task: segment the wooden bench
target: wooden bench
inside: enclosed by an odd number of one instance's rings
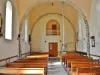
[[[24,66],[29,68],[29,67],[33,67],[29,65],[33,65],[33,66],[40,66],[40,67],[43,65],[43,67],[45,66],[46,67],[46,63],[10,63],[6,65],[6,67],[17,67],[18,65],[19,67],[21,66],[24,67]],[[40,66],[41,65],[41,66]],[[29,67],[28,66],[29,66]]]
[[[45,55],[45,54],[49,55],[49,52],[32,52],[31,55]]]
[[[77,53],[71,52],[67,52],[69,53],[63,54],[60,55],[60,59],[63,65],[64,64],[65,65],[67,59],[74,59],[79,58],[77,59],[81,58],[85,58],[83,57],[87,58],[89,57],[85,57],[84,55],[84,57]]]
[[[72,75],[76,75],[83,74],[85,73],[86,75],[91,74],[100,74],[100,63],[94,63],[90,62],[92,63],[88,62],[83,62],[85,63],[81,62],[83,63],[77,62],[79,63],[71,63],[71,67],[72,71],[71,69]]]
[[[48,58],[50,56],[47,54],[43,55],[34,55],[28,56],[25,58]]]
[[[47,74],[47,60],[45,59],[46,60],[36,59],[25,59],[21,60],[18,60],[13,63],[8,64],[7,67],[20,68],[44,68],[44,71],[45,75]]]
[[[79,62],[83,63],[81,62],[93,62],[98,63],[99,61],[94,60],[91,58],[84,57],[80,56],[81,57],[76,58],[78,57],[72,58],[67,58],[66,61],[66,67],[69,68],[71,67],[71,63]]]
[[[100,73],[99,71],[100,71],[100,68],[97,68],[97,67],[100,67],[99,61],[93,60],[92,58],[89,58],[85,56],[77,55],[75,57],[74,55],[70,55],[70,56],[65,56],[65,61],[67,63],[67,67],[68,68],[67,71],[69,72],[70,71],[72,72],[72,75],[79,75],[79,74],[90,75],[90,74],[96,74],[97,73],[99,74]],[[85,71],[85,68],[86,68],[86,70],[88,69],[88,71]],[[83,63],[85,63],[84,65]],[[74,73],[73,71],[75,71]],[[84,67],[86,67],[84,68]],[[71,68],[69,69],[69,68]],[[77,64],[76,63],[77,63]],[[80,64],[81,63],[81,64]],[[91,69],[90,69],[91,68]],[[88,71],[89,71],[89,72]],[[92,72],[93,71],[93,72]],[[88,72],[88,73],[87,73]]]
[[[6,68],[2,68],[2,70],[0,67],[0,73],[5,74],[19,74],[17,75],[21,74],[31,74],[29,73],[27,71],[31,72],[29,71],[34,71],[31,73],[33,75],[33,74],[36,75],[47,75],[47,68],[48,58],[48,54],[40,54],[38,55],[28,56],[23,59],[15,61],[6,65]],[[40,74],[38,73],[40,70],[41,73]],[[12,73],[9,71],[14,71]],[[35,71],[37,72],[33,73]],[[25,70],[26,72],[24,72]]]
[[[22,63],[12,63],[6,64],[8,65],[5,67],[9,68],[44,68],[44,71],[45,75],[46,75],[47,71],[47,63],[43,62],[41,63],[40,61],[39,63],[35,62],[36,63],[32,62],[28,63],[27,61],[27,63],[23,62],[24,63],[20,62]]]
[[[71,67],[71,63],[80,62],[80,63],[85,62],[93,62],[93,60],[91,59],[70,59],[66,61],[67,65],[66,63],[67,67],[66,65],[67,68],[70,64]]]
[[[10,63],[5,66],[8,67],[27,67],[25,68],[33,67],[39,67],[37,66],[42,67],[47,67],[47,63],[44,62],[40,63],[33,62],[29,63],[23,62],[24,63],[21,62],[19,63]],[[30,67],[28,67],[28,66],[29,66]]]
[[[26,58],[26,57],[22,60],[47,60],[48,62],[48,58]]]
[[[71,72],[71,75],[100,75],[100,62],[97,60],[91,59],[93,58],[88,58],[86,55],[86,53],[81,54],[80,52],[75,53],[77,52],[74,53],[73,51],[72,53],[62,54],[61,57],[61,62],[64,63],[65,67],[66,68],[68,73]],[[100,59],[100,56],[95,55],[91,55],[94,56],[99,57]],[[86,56],[83,56],[84,55]]]
[[[66,66],[68,62],[69,59],[70,61],[73,60],[92,60],[87,58],[89,57],[79,56],[66,56],[64,62],[65,67]]]
[[[69,59],[68,61],[67,59],[67,63],[66,68],[67,72],[71,70],[72,66],[72,62],[73,63],[81,62],[80,63],[90,62],[90,63],[94,61],[91,59]]]
[[[30,75],[45,75],[44,70],[44,68],[1,68],[0,70],[0,74],[12,74],[21,75],[25,75],[23,74],[27,75],[29,74]]]
[[[64,65],[67,70],[67,72],[71,72],[72,74],[70,75],[82,75],[80,74],[84,75],[82,74],[87,75],[96,74],[100,74],[99,70],[100,72],[100,65],[99,61],[95,60],[94,60],[91,58],[85,57],[87,56],[82,56],[81,54],[75,53],[76,54],[72,53],[67,53],[69,54],[65,54],[61,55],[61,60],[63,64],[64,62]],[[80,63],[81,63],[81,64],[80,65]],[[83,63],[84,63],[84,64],[83,65]],[[99,67],[99,68],[98,69],[98,67]],[[88,70],[88,71],[87,72],[87,70]],[[73,72],[74,71],[76,72]]]
[[[34,62],[41,62],[39,61],[43,62],[47,62],[47,60],[18,60],[13,62],[23,62],[21,63],[25,62],[29,62],[27,63]]]

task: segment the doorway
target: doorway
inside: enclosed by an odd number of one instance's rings
[[[58,55],[58,43],[56,42],[50,42],[49,45],[49,56],[52,57],[57,57]]]

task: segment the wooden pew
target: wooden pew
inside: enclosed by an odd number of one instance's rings
[[[71,65],[72,70],[70,71],[72,71],[72,75],[87,74],[85,75],[92,74],[100,74],[100,63],[94,63],[90,62],[92,63],[88,62],[87,63],[85,62],[86,63],[81,62],[83,63],[78,62],[76,63],[71,63],[72,67]]]
[[[98,62],[98,61],[91,59],[86,59],[82,58],[84,59],[69,59],[65,62],[68,64],[74,63],[77,62]]]
[[[33,65],[35,67],[35,66],[46,67],[46,63],[10,63],[6,65],[6,67],[18,67],[19,66],[19,67],[22,66],[22,67],[28,67],[29,68],[29,67],[33,67],[31,65]],[[44,65],[42,66],[42,65]],[[28,67],[28,66],[30,66]],[[40,65],[41,65],[41,66]]]
[[[13,74],[17,74],[18,71],[19,74],[17,75],[22,74],[29,74],[22,71],[26,70],[28,68],[34,70],[32,71],[36,71],[40,72],[38,70],[42,71],[42,74],[39,74],[40,75],[47,75],[47,68],[48,58],[48,54],[38,54],[40,55],[35,55],[31,56],[33,55],[25,57],[24,59],[15,61],[12,63],[7,64],[6,67],[7,68],[4,68],[0,69],[0,73],[9,74],[10,74],[10,70],[15,72],[11,73]],[[38,74],[39,73],[34,74],[34,73],[31,75],[35,74],[33,75],[38,75]],[[30,71],[29,69],[28,71]],[[16,68],[17,68],[17,69],[16,70]],[[4,73],[4,71],[5,71],[5,72]]]
[[[91,59],[69,59],[68,61],[67,59],[67,64],[66,68],[67,72],[71,71],[72,69],[72,63],[77,63],[78,62],[83,63],[90,62],[90,63],[94,61]]]
[[[86,57],[84,58],[89,58],[87,57],[84,56],[84,57],[80,55],[80,54],[73,52],[69,52],[65,54],[61,54],[60,57],[60,61],[63,62],[61,63],[65,65],[68,58],[69,59],[76,59],[77,58],[78,59],[83,57],[83,58]]]
[[[64,65],[66,66],[68,62],[69,59],[70,61],[73,60],[84,60],[82,61],[87,60],[92,60],[87,58],[88,57],[80,56],[66,56],[65,59]]]
[[[89,58],[79,55],[81,56],[76,57],[78,56],[74,57],[70,57],[72,56],[66,57],[66,61],[65,61],[67,64],[67,68],[68,72],[71,71],[73,73],[72,70],[73,72],[73,64],[72,63],[88,63],[84,66],[82,65],[84,64],[80,65],[84,67],[92,68],[90,67],[92,66],[90,65],[94,63],[96,65],[92,65],[93,66],[99,66],[100,64],[96,64],[99,62],[98,61],[91,59],[93,58]],[[74,75],[78,75],[80,74],[71,74]],[[70,68],[70,69],[69,70],[69,68]],[[77,72],[76,71],[76,73],[77,73]],[[91,63],[91,64],[90,64],[90,63]]]
[[[37,59],[39,60],[32,59],[30,60],[25,59],[21,60],[18,60],[13,63],[8,64],[7,67],[20,68],[44,68],[45,72],[45,75],[47,74],[47,60],[41,60]]]
[[[68,65],[71,65],[71,63],[80,62],[80,63],[85,62],[93,62],[93,60],[91,59],[68,59],[66,62],[68,67]]]
[[[17,63],[18,62],[18,63],[20,62],[24,63],[23,62],[31,63],[32,62],[38,62],[36,63],[40,62],[38,63],[44,62],[48,62],[45,60],[17,60],[17,61],[13,61]]]
[[[44,72],[44,68],[1,68],[0,70],[0,74],[11,74],[22,75],[26,74],[24,75],[45,75]]]
[[[28,56],[25,58],[48,58],[50,56],[47,54],[43,55],[36,55]]]
[[[48,61],[48,58],[26,58],[26,57],[22,60],[44,60]]]
[[[91,74],[94,75],[92,74],[96,75],[98,75],[96,74],[100,75],[100,68],[81,68],[79,69],[78,70],[78,74],[86,74],[87,75]]]
[[[21,68],[26,67],[28,68],[31,67],[31,68],[34,67],[39,67],[37,66],[41,67],[46,67],[45,68],[47,67],[47,63],[43,61],[43,62],[38,61],[40,62],[33,61],[35,62],[30,62],[26,61],[28,62],[23,61],[21,62],[16,62],[7,64],[6,67],[23,67]],[[42,65],[43,65],[44,66],[42,66]],[[30,67],[28,67],[28,66],[29,66]]]
[[[98,63],[98,61],[96,60],[91,59],[93,58],[87,58],[80,56],[80,58],[73,58],[75,59],[71,58],[70,58],[66,60],[66,66],[67,64],[66,68],[68,68],[66,69],[71,68],[71,63],[75,63],[80,62],[81,63],[88,62],[92,63],[90,62],[94,63]]]
[[[49,55],[49,52],[32,52],[31,55],[47,55],[45,54]]]
[[[78,62],[76,63],[71,63],[72,66],[70,67],[75,68],[83,68],[86,67],[84,68],[88,67],[92,68],[93,67],[100,67],[100,63],[96,63],[88,62]]]
[[[96,60],[94,60],[91,58],[85,57],[87,56],[81,56],[85,54],[81,54],[75,53],[75,55],[73,51],[73,53],[63,54],[61,56],[61,60],[63,64],[63,61],[65,65],[66,63],[68,70],[67,68],[67,72],[71,72],[72,74],[70,75],[100,75],[100,62]]]

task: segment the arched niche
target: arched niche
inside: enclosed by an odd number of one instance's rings
[[[52,20],[48,21],[48,23],[46,25],[46,35],[60,35],[60,26],[57,20]]]

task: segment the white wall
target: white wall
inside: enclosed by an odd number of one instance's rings
[[[51,15],[47,15],[41,18],[36,24],[33,29],[32,36],[32,51],[35,52],[35,51],[38,52],[43,51],[44,52],[48,52],[49,51],[48,47],[49,48],[48,46],[49,42],[58,42],[58,49],[60,52],[61,48],[62,42],[60,42],[60,39],[62,41],[62,17],[59,15],[49,14]],[[57,20],[60,25],[60,35],[56,36],[55,35],[53,36],[48,36],[50,35],[46,36],[46,25],[48,22],[49,21],[53,19]],[[73,29],[68,21],[68,20],[65,19],[65,43],[72,42],[76,41],[75,40],[74,33]],[[73,44],[69,45],[68,46],[70,50],[74,50],[74,48]]]
[[[78,17],[79,15],[78,22],[78,41],[79,39],[77,49],[78,51],[87,52],[87,39],[86,35],[87,31],[86,32],[86,27],[83,17],[81,13],[79,13]]]
[[[100,0],[93,0],[92,1],[91,11],[90,20],[90,36],[95,36],[95,47],[92,47],[90,43],[90,48],[91,46],[90,50],[92,51],[89,51],[93,54],[100,55],[100,35],[99,37],[100,33],[100,12],[98,13],[97,9],[97,5],[98,1],[100,1]],[[98,4],[99,6],[100,4],[100,3]],[[100,10],[100,7],[99,8]],[[91,43],[91,40],[90,41]]]
[[[29,27],[28,22],[28,17],[26,17],[23,19],[22,26],[20,34],[21,32],[21,40],[20,38],[21,42],[20,46],[21,48],[21,54],[23,54],[29,52],[30,52],[30,45],[28,41],[25,41],[25,22],[26,24],[25,19],[27,20],[27,24]],[[28,31],[26,32],[28,33]],[[27,35],[28,38],[28,34]],[[28,40],[28,39],[27,38],[27,40]]]
[[[19,24],[20,26],[19,20],[18,11],[16,3],[16,0],[10,0],[12,4],[13,10],[13,18],[12,22],[13,20],[12,25],[13,26],[12,29],[13,32],[12,33],[13,38],[10,42],[10,40],[6,40],[4,37],[4,36],[0,38],[0,59],[2,59],[13,56],[18,55],[19,55],[19,44],[18,46],[19,42],[17,38],[19,33]],[[6,5],[6,1],[8,0],[0,0],[0,13],[2,14],[3,20],[3,36],[5,32],[5,11],[6,7],[5,9]],[[21,41],[21,52],[24,53],[29,52],[29,44],[24,42],[22,38]],[[5,64],[5,62],[1,62],[3,63],[0,63],[0,65]]]
[[[13,28],[13,34],[12,32],[13,36],[13,39],[10,41],[4,39],[4,35],[1,39],[0,37],[0,59],[5,58],[16,55],[18,55],[18,42],[17,38],[18,32],[18,27],[19,23],[18,18],[17,8],[16,4],[16,0],[10,0],[13,6],[13,26],[12,24]],[[4,34],[4,22],[5,18],[4,20],[5,14],[5,8],[6,0],[0,0],[0,12],[3,16],[3,36]]]

